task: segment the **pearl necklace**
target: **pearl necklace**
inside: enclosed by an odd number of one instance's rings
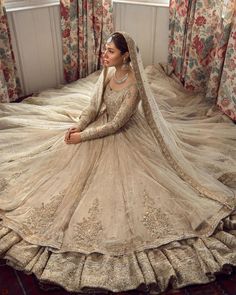
[[[115,81],[117,84],[121,84],[124,83],[127,79],[129,75],[129,73],[125,74],[123,78],[119,79],[116,77],[116,72],[115,72],[113,77]]]

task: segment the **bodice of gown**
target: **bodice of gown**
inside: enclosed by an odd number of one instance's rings
[[[137,85],[131,84],[119,91],[112,90],[108,84],[106,87],[103,96],[103,104],[100,111],[100,114],[106,111],[108,121],[99,125],[95,122],[95,126],[88,126],[90,122],[96,121],[94,117],[95,112],[92,101],[89,107],[83,111],[79,124],[80,127],[83,131],[80,133],[81,141],[84,141],[98,138],[113,134],[126,124],[135,112],[136,112],[139,101],[139,98]],[[85,128],[86,125],[89,128]]]
[[[123,89],[118,91],[116,90],[112,90],[109,84],[106,87],[106,88],[103,95],[103,100],[106,107],[108,117],[108,121],[112,120],[115,116],[120,108],[126,94],[130,87],[131,86],[126,87]]]

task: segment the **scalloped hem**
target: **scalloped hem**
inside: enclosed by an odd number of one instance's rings
[[[79,247],[74,248],[70,246],[68,248],[63,245],[63,234],[59,232],[57,236],[51,239],[47,239],[43,236],[33,234],[25,233],[24,228],[20,225],[11,220],[1,216],[1,211],[0,214],[0,220],[2,217],[2,223],[0,223],[0,239],[1,237],[1,228],[6,228],[12,231],[21,237],[21,239],[30,244],[37,245],[41,247],[47,248],[51,252],[61,254],[66,252],[79,253],[87,256],[92,253],[98,253],[102,255],[115,256],[122,256],[134,253],[145,252],[152,249],[157,249],[173,242],[196,238],[198,236],[202,238],[207,237],[212,235],[223,220],[230,220],[230,216],[236,216],[236,211],[234,210],[232,211],[225,207],[222,207],[217,214],[208,219],[208,223],[212,225],[200,228],[202,229],[198,229],[198,234],[192,232],[188,233],[177,234],[174,236],[162,238],[152,243],[148,242],[149,243],[139,246],[134,245],[131,249],[124,248],[121,246],[111,249],[105,249],[101,247],[95,247],[93,248],[89,247],[85,248]],[[233,227],[231,220],[230,222]]]
[[[10,229],[3,226],[0,227],[0,254],[2,258],[8,260],[8,264],[17,269],[22,270],[29,274],[34,273],[38,279],[47,282],[53,283],[62,287],[68,291],[76,292],[103,291],[121,292],[135,289],[148,290],[152,290],[159,294],[164,291],[169,287],[176,289],[192,284],[201,284],[210,282],[215,279],[215,273],[222,271],[228,265],[236,266],[236,215],[232,215],[220,223],[215,233],[211,237],[197,238],[191,238],[180,241],[175,241],[163,246],[139,252],[135,252],[121,256],[115,256],[97,253],[85,254],[76,252],[56,253],[50,251],[50,248],[31,244],[22,239],[20,236]]]

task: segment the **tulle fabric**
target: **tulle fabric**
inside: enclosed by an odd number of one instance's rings
[[[228,265],[236,265],[235,209],[236,171],[236,138],[235,125],[223,115],[212,108],[212,103],[205,100],[203,96],[189,93],[175,80],[165,74],[165,68],[161,65],[148,67],[138,80],[141,100],[139,110],[120,131],[112,135],[74,145],[66,145],[63,140],[65,131],[78,120],[80,113],[90,102],[91,94],[97,98],[97,112],[101,109],[103,87],[110,73],[106,70],[95,74],[57,90],[48,90],[19,104],[0,104],[0,134],[0,197],[0,254],[14,267],[36,275],[39,279],[59,284],[69,291],[110,290],[114,292],[148,287],[158,293],[166,289],[170,283],[175,288],[194,283],[205,283],[214,279],[214,272],[229,270]],[[100,126],[108,121],[108,114],[104,112],[90,126]],[[138,54],[132,40],[127,38],[132,53]],[[158,119],[153,117],[153,103],[161,115]],[[152,91],[150,104],[145,90]],[[175,149],[181,157],[171,156]],[[94,92],[94,83],[98,80],[97,87]],[[203,176],[205,181],[197,185]]]

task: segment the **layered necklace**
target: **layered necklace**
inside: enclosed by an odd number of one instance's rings
[[[115,82],[118,84],[122,84],[123,83],[128,79],[129,74],[127,71],[127,75],[126,73],[121,79],[118,79],[116,76],[116,72],[115,72],[113,77]]]

